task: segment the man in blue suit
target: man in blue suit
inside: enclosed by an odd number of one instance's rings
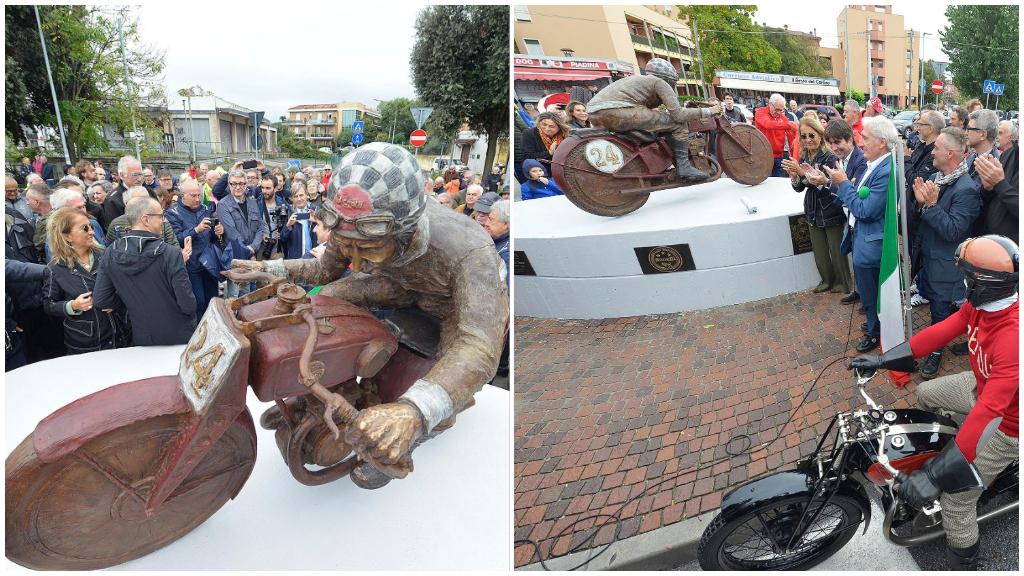
[[[863,119],[862,145],[867,167],[859,183],[851,182],[844,170],[823,167],[833,183],[838,186],[837,196],[856,221],[852,242],[855,283],[867,316],[867,328],[862,339],[856,347],[861,354],[879,346],[880,326],[878,318],[878,290],[885,212],[887,200],[892,146],[898,142],[898,134],[892,122],[886,118],[879,116]]]
[[[867,167],[867,162],[861,149],[856,146],[852,129],[846,121],[840,118],[836,118],[829,122],[824,134],[824,139],[838,159],[838,166],[843,169],[849,181],[855,185],[860,182]],[[845,256],[852,251],[853,218],[844,231],[844,235],[841,245],[841,253]],[[854,290],[839,301],[844,304],[852,304],[860,299],[858,291]],[[828,180],[827,176],[823,174],[819,176],[815,173],[814,178],[820,178],[820,181],[812,180],[814,184],[820,186]],[[838,197],[838,185],[832,183],[831,188],[832,194]]]

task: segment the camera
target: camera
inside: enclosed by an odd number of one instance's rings
[[[213,237],[213,241],[217,246],[223,250],[226,246],[226,235],[224,234],[218,236],[214,233]],[[219,219],[216,212],[213,212],[209,217],[211,224],[211,232],[219,223]]]

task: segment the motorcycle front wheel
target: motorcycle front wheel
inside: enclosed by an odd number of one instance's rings
[[[75,451],[51,463],[40,462],[33,448],[33,435],[29,435],[6,459],[6,557],[22,566],[39,570],[88,570],[108,567],[136,559],[171,543],[200,525],[241,489],[255,464],[255,432],[249,412],[244,410],[172,495],[148,517],[141,502],[150,492],[165,452],[172,448],[183,426],[183,415],[177,414],[158,416],[115,429],[92,440]]]
[[[788,546],[807,501],[806,496],[796,496],[767,503],[728,521],[719,514],[706,529],[698,546],[699,563],[703,570],[800,570],[810,568],[824,560],[841,548],[852,538],[862,519],[860,507],[855,500],[841,495],[835,495],[823,506],[817,502],[808,513],[808,518],[820,509],[820,513],[803,535]]]

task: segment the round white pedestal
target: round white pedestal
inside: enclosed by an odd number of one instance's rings
[[[514,230],[516,254],[523,252],[535,274],[515,276],[516,315],[551,318],[595,319],[678,312],[747,302],[807,289],[820,282],[811,253],[795,254],[790,217],[803,218],[803,193],[795,193],[787,178],[771,178],[752,188],[724,178],[712,183],[655,192],[640,210],[617,218],[598,217],[576,208],[563,196],[519,202],[515,206]],[[667,273],[646,273],[640,262],[649,247],[687,245],[693,261],[693,269]],[[757,208],[750,214],[741,197]]]

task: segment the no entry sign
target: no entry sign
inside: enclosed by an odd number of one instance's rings
[[[931,84],[931,89],[933,93],[938,94],[942,93],[943,89],[943,84],[940,80],[936,80]]]
[[[424,145],[427,139],[427,134],[424,130],[418,129],[411,133],[409,141],[412,146],[418,148]]]

